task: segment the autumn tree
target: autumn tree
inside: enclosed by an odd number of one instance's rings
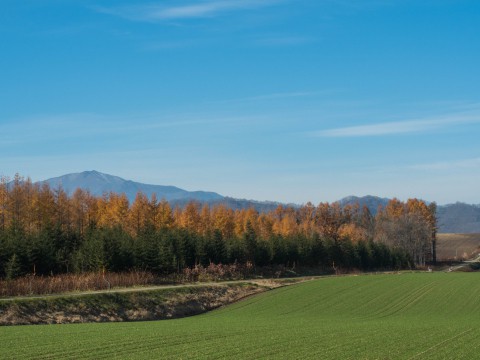
[[[0,229],[1,231],[5,231],[7,220],[8,198],[8,183],[9,181],[7,177],[1,176],[0,179]]]
[[[146,195],[142,192],[138,192],[128,212],[128,224],[130,232],[137,235],[151,223],[150,221],[151,215],[150,216],[151,209],[149,201]]]
[[[107,193],[102,196],[95,196],[79,188],[70,196],[60,187],[52,189],[46,184],[35,184],[17,174],[12,182],[5,178],[0,179],[0,277],[20,275],[30,273],[35,269],[38,274],[108,270],[113,271],[146,270],[159,273],[181,272],[184,267],[214,263],[254,263],[257,267],[270,265],[299,266],[314,266],[330,272],[334,261],[337,267],[375,269],[404,266],[411,258],[419,265],[428,260],[430,255],[435,258],[434,242],[436,231],[435,206],[415,199],[403,203],[395,198],[374,218],[366,208],[362,209],[357,205],[343,207],[336,203],[307,204],[301,207],[279,206],[273,211],[261,214],[255,208],[233,210],[222,204],[211,206],[189,201],[183,208],[178,205],[173,211],[167,200],[158,201],[154,194],[150,198],[139,192],[131,205],[125,194]]]
[[[199,210],[200,204],[191,200],[185,207],[181,213],[180,218],[180,226],[193,232],[200,232],[201,228],[201,220]]]
[[[307,236],[314,236],[317,232],[315,226],[315,214],[316,210],[314,205],[310,201],[308,203],[300,207],[297,211],[297,216],[299,224],[299,231]]]
[[[56,226],[60,227],[63,231],[69,231],[72,223],[72,212],[71,203],[69,199],[67,194],[61,186],[59,186],[52,192],[54,193],[55,209],[55,217],[54,223],[55,221]]]
[[[222,234],[223,239],[230,239],[234,237],[235,233],[235,219],[233,210],[229,208],[222,204],[212,207],[211,221],[213,222],[213,228],[219,230]]]
[[[403,249],[409,253],[416,265],[424,265],[430,258],[432,235],[432,223],[430,211],[428,207],[423,201],[415,199],[411,199],[404,203],[396,199],[392,199],[387,205],[384,211],[380,211],[377,215],[375,232],[376,240],[385,244],[398,248]]]
[[[56,207],[54,194],[47,183],[43,183],[37,190],[34,196],[32,213],[34,214],[34,221],[37,232],[46,228],[51,227],[55,224],[53,224],[55,217]]]
[[[256,254],[257,248],[257,236],[253,227],[250,221],[251,220],[247,220],[245,228],[244,237],[245,244],[246,246],[246,252],[247,258],[250,262],[255,263]]]
[[[332,239],[336,242],[339,238],[339,230],[343,223],[344,223],[342,209],[338,203],[328,204],[330,203],[321,203],[316,207],[315,222],[316,226],[321,235],[327,238]]]
[[[169,204],[164,198],[158,205],[156,209],[156,219],[155,224],[157,229],[168,229],[172,227],[174,223],[174,218],[172,209]]]
[[[81,235],[83,235],[88,224],[88,212],[89,208],[88,197],[88,193],[82,189],[77,188],[71,198],[72,217],[72,221],[73,229]]]

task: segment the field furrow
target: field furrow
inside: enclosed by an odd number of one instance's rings
[[[1,359],[92,359],[122,358],[135,359],[161,358],[196,359],[295,359],[436,359],[475,358],[480,348],[480,331],[473,325],[480,320],[480,276],[475,273],[405,273],[397,274],[324,278],[269,291],[203,315],[175,320],[144,322],[0,327],[2,343]]]

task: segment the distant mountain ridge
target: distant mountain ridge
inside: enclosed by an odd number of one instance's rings
[[[480,233],[480,205],[472,205],[458,202],[454,204],[450,204],[438,207],[437,212],[438,224],[440,232],[449,233]]]
[[[61,186],[67,194],[72,195],[77,188],[90,191],[93,195],[100,196],[107,192],[125,193],[131,203],[135,198],[138,192],[142,192],[150,198],[154,192],[158,199],[164,199],[168,201],[195,200],[202,202],[206,202],[224,199],[223,195],[214,192],[198,191],[189,191],[173,186],[169,186],[145,184],[123,179],[117,176],[109,175],[94,170],[70,174],[45,180],[40,183],[47,183],[52,189]]]
[[[385,207],[391,199],[378,197],[376,196],[368,195],[363,197],[352,196],[348,196],[338,201],[342,207],[348,205],[355,205],[357,202],[362,209],[365,205],[369,210],[374,216],[376,214],[380,206]]]
[[[458,202],[454,204],[442,205],[437,207],[437,217],[438,231],[441,233],[480,233],[480,205],[472,205]],[[350,196],[340,200],[339,203],[343,206],[350,204],[359,203],[361,207],[366,204],[372,214],[375,214],[380,206],[384,207],[390,199],[371,196],[358,197],[354,196]]]
[[[284,204],[279,202],[246,200],[223,196],[215,192],[199,191],[189,191],[173,186],[155,185],[145,184],[123,179],[117,176],[109,175],[94,170],[70,174],[45,180],[38,183],[48,183],[51,188],[56,188],[60,185],[70,196],[78,188],[90,191],[93,195],[100,196],[107,192],[125,193],[130,202],[133,202],[138,192],[142,192],[150,198],[154,192],[158,199],[165,199],[173,205],[183,206],[192,200],[211,205],[222,204],[235,210],[249,208],[254,208],[260,212],[272,211],[280,205],[299,207],[295,204]],[[438,206],[437,213],[439,232],[444,233],[480,233],[480,205],[472,205],[461,203]],[[376,214],[380,206],[384,208],[391,199],[368,195],[363,197],[349,196],[337,201],[342,206],[358,203],[361,207],[366,206],[372,214]]]

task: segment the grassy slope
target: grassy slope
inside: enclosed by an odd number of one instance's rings
[[[480,329],[477,325],[480,320],[480,279],[478,273],[418,273],[414,274],[358,276],[320,279],[267,292],[219,310],[199,316],[184,319],[150,322],[4,327],[0,329],[2,344],[1,358],[114,358],[238,358],[261,358],[290,359],[294,358],[331,359],[436,359],[475,358],[480,351]]]

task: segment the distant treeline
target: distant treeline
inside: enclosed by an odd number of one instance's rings
[[[317,207],[309,203],[297,208],[279,206],[275,211],[259,213],[253,209],[233,210],[221,205],[211,207],[190,201],[184,208],[171,208],[168,202],[138,194],[132,205],[124,194],[110,193],[98,198],[79,188],[70,198],[61,188],[52,189],[46,184],[38,185],[17,175],[11,182],[4,178],[0,182],[0,277],[9,278],[30,274],[42,275],[105,270],[118,272],[136,269],[160,273],[173,273],[194,265],[249,263],[259,267],[275,265],[368,270],[402,268],[424,263],[434,256],[435,234],[435,207],[415,199],[404,202],[393,200],[373,218],[368,209],[355,206],[340,207],[337,203],[320,203]]]

